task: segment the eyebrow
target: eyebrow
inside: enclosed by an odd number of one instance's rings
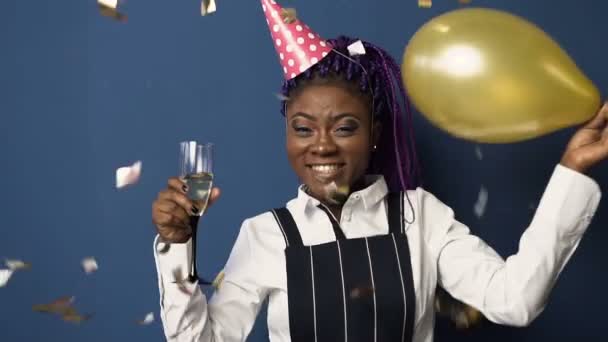
[[[302,112],[297,112],[292,116],[291,120],[293,120],[298,117],[302,117],[312,121],[317,121],[317,119],[315,116]],[[342,113],[332,117],[332,121],[335,122],[340,120],[343,118],[347,117],[351,117],[357,120],[357,121],[361,121],[358,117],[353,114],[349,113]]]

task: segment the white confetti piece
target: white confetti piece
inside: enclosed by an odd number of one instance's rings
[[[21,260],[11,259],[5,259],[5,264],[10,270],[14,271],[27,269],[31,268],[31,264],[25,262]]]
[[[203,16],[216,12],[217,9],[216,8],[215,0],[202,0],[201,5],[201,15]]]
[[[347,48],[349,52],[350,56],[365,55],[366,51],[361,40],[359,40],[349,45]]]
[[[482,151],[480,146],[475,146],[475,153],[478,160],[482,160],[483,158],[483,156]]]
[[[86,274],[90,274],[98,270],[98,265],[96,259],[92,257],[87,257],[82,260],[81,264],[83,269]]]
[[[286,96],[282,94],[276,93],[275,92],[275,97],[280,101],[289,101],[289,97]]]
[[[98,4],[112,9],[116,9],[118,5],[118,0],[98,0]]]
[[[0,288],[6,286],[6,285],[10,279],[14,271],[10,269],[0,269]]]
[[[484,215],[488,199],[488,192],[484,186],[481,186],[478,196],[477,202],[475,203],[474,208],[474,212],[477,217],[480,218]]]
[[[150,313],[147,313],[143,320],[139,320],[138,323],[138,324],[143,325],[148,325],[154,322],[155,318],[154,317],[154,313],[152,312],[148,312]]]
[[[116,188],[122,188],[128,185],[132,185],[138,182],[141,174],[142,162],[137,160],[133,165],[125,167],[121,167],[116,170]]]

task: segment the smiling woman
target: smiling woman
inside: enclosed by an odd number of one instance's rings
[[[223,281],[209,302],[196,283],[176,283],[175,273],[188,274],[192,266],[189,215],[193,204],[186,198],[188,188],[176,178],[170,180],[168,189],[161,191],[153,206],[153,218],[160,236],[156,240],[172,244],[166,253],[155,252],[161,298],[161,316],[166,337],[171,341],[245,341],[263,302],[268,301],[268,330],[272,341],[323,342],[347,341],[432,342],[437,287],[483,314],[494,323],[521,326],[529,324],[544,308],[553,284],[578,245],[601,199],[598,184],[580,172],[608,156],[606,120],[601,114],[573,137],[550,181],[531,224],[521,238],[519,251],[505,261],[455,217],[452,209],[418,186],[418,170],[407,98],[399,82],[401,70],[387,52],[373,44],[346,37],[324,41],[299,20],[281,21],[281,9],[274,0],[261,0],[286,79],[282,89],[288,160],[301,181],[297,196],[285,205],[244,221],[223,273]],[[341,201],[330,194],[342,188]],[[216,189],[209,201],[216,200],[220,191]]]

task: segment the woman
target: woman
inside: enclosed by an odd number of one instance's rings
[[[244,221],[224,271],[224,281],[208,303],[196,283],[183,283],[174,275],[190,273],[190,213],[198,211],[187,198],[185,184],[175,178],[170,179],[168,188],[160,193],[153,206],[153,219],[159,234],[157,240],[172,243],[166,253],[155,252],[161,298],[161,316],[167,339],[171,341],[245,341],[262,303],[268,299],[268,326],[271,341],[432,341],[433,335],[435,289],[439,285],[456,298],[478,309],[492,322],[517,326],[527,325],[542,311],[552,286],[577,246],[599,203],[601,190],[594,181],[582,173],[608,156],[607,107],[573,136],[551,178],[532,222],[521,238],[519,251],[505,261],[454,217],[451,209],[416,184],[417,169],[409,116],[406,121],[410,133],[402,128],[401,104],[407,99],[399,85],[399,69],[386,52],[371,44],[344,37],[313,45],[330,47],[317,58],[300,49],[300,37],[308,35],[311,40],[320,39],[296,19],[284,21],[275,14],[281,10],[272,0],[262,0],[287,80],[283,88],[287,136],[286,146],[290,164],[303,183],[296,198],[279,208]],[[219,197],[219,189],[213,189],[211,202]],[[293,62],[301,52],[300,65]]]

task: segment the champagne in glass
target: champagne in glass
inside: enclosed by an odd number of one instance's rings
[[[211,143],[201,144],[194,142],[187,142],[185,154],[186,156],[185,170],[182,171],[182,176],[188,187],[188,191],[187,195],[194,203],[199,210],[195,215],[200,216],[204,213],[207,206],[210,193],[212,188],[213,178],[213,155],[213,146]]]
[[[199,173],[190,174],[185,176],[185,180],[188,187],[188,191],[187,196],[193,201],[195,206],[200,210],[196,215],[201,216],[204,212],[207,206],[210,193],[212,188],[213,174],[208,172],[201,172]]]

